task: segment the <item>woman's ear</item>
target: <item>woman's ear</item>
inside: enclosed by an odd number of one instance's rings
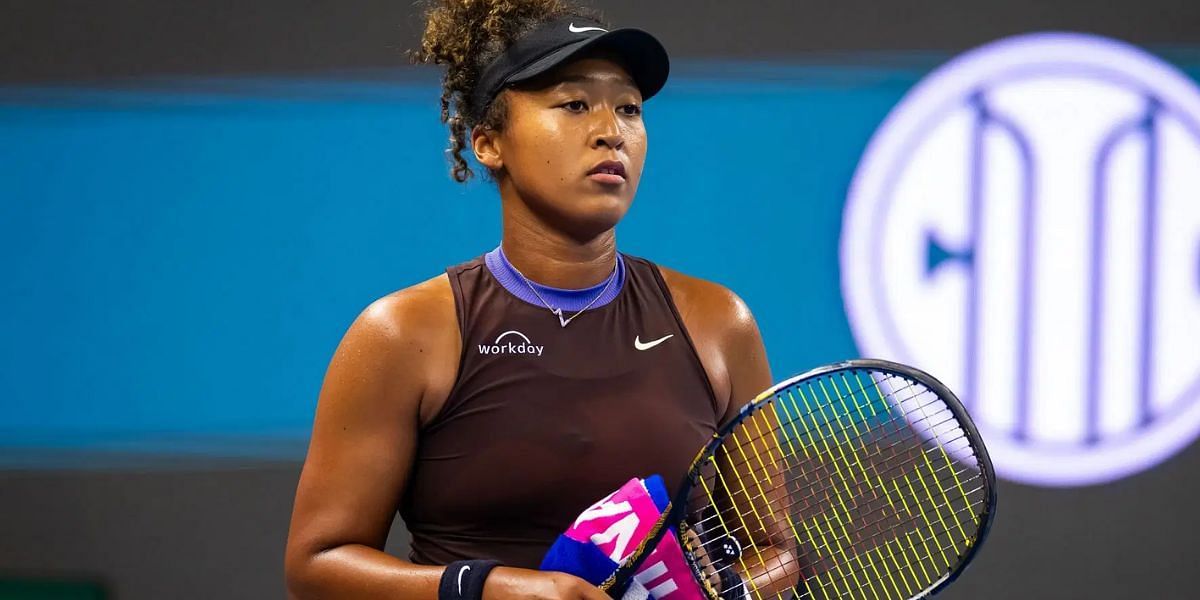
[[[503,163],[499,141],[499,132],[481,125],[477,125],[471,130],[471,144],[476,160],[490,171],[497,172],[502,169]]]

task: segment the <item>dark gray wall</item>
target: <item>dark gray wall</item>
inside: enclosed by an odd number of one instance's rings
[[[300,468],[298,463],[162,465],[134,470],[0,472],[0,574],[83,576],[105,581],[116,599],[127,600],[187,600],[284,598],[282,560],[292,502]],[[1002,482],[999,492],[1000,506],[991,538],[969,570],[939,598],[965,600],[1036,598],[1124,599],[1131,598],[1180,599],[1196,597],[1191,539],[1200,529],[1200,512],[1192,509],[1200,467],[1200,446],[1195,446],[1154,470],[1109,486],[1070,491],[1039,489]],[[386,551],[406,557],[408,537],[400,522],[395,523]]]
[[[123,600],[284,598],[283,554],[294,495],[301,465],[295,462],[248,464],[161,463],[131,470],[48,471],[0,473],[0,580],[6,576],[85,579],[103,582],[112,596]],[[408,535],[397,525],[386,550],[400,556],[406,556]]]
[[[171,73],[230,73],[388,67],[404,64],[401,50],[415,46],[422,22],[411,1],[361,0],[298,2],[291,0],[258,0],[251,2],[132,0],[8,0],[0,3],[0,82],[113,77]],[[1193,0],[1158,0],[1098,2],[1093,0],[824,0],[820,1],[764,0],[744,2],[725,0],[611,0],[593,3],[614,23],[639,26],[657,33],[676,57],[755,57],[886,49],[956,51],[1017,32],[1051,29],[1080,30],[1112,36],[1140,44],[1170,45],[1200,41],[1200,3]]]

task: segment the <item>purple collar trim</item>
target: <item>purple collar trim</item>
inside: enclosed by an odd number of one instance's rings
[[[563,289],[542,285],[532,281],[530,283],[550,306],[570,312],[581,310],[591,302],[610,281],[612,282],[602,296],[592,304],[589,310],[596,309],[609,303],[617,297],[623,287],[625,276],[625,267],[622,255],[618,251],[616,269],[608,278],[594,286],[582,289]],[[485,263],[490,272],[507,291],[527,303],[541,307],[544,305],[523,281],[519,273],[507,259],[500,246],[485,255]]]

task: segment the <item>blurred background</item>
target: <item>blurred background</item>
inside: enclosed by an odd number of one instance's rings
[[[1200,486],[1200,197],[1200,3],[1180,0],[1086,0],[755,2],[613,0],[593,3],[615,24],[639,26],[658,35],[673,55],[672,80],[645,108],[652,148],[637,200],[618,232],[621,250],[730,286],[755,311],[777,378],[857,355],[892,358],[926,369],[958,390],[978,421],[1003,480],[992,538],[945,598],[1194,598],[1192,539],[1200,530],[1193,496]],[[423,22],[412,2],[214,2],[41,0],[0,2],[0,396],[0,599],[283,598],[283,552],[291,506],[325,366],[346,327],[369,302],[494,248],[499,243],[499,205],[489,184],[454,185],[447,175],[437,70],[405,65]],[[387,550],[406,557],[407,535],[397,520]]]

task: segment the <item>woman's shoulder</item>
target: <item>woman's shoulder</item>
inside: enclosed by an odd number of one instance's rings
[[[427,422],[437,411],[452,387],[461,345],[453,296],[447,275],[444,273],[413,285],[390,293],[373,301],[361,313],[347,333],[347,338],[370,339],[371,343],[356,346],[362,353],[376,355],[396,377],[414,382],[421,391],[418,404],[421,424]]]
[[[442,273],[419,283],[394,291],[371,302],[363,312],[364,316],[379,323],[404,324],[418,324],[422,321],[445,311],[448,305],[453,315],[453,295],[447,274]]]
[[[706,325],[724,330],[728,328],[735,329],[753,324],[753,316],[745,302],[733,291],[724,285],[705,279],[686,274],[671,268],[660,265],[656,265],[664,280],[681,315],[690,315]]]
[[[460,274],[471,266],[482,266],[484,257],[480,256],[452,267],[434,276],[404,288],[396,290],[374,300],[363,310],[356,321],[355,326],[362,325],[390,334],[394,341],[406,342],[419,338],[459,341],[458,320],[455,295],[450,278],[453,274]]]
[[[412,349],[424,352],[422,346],[434,343],[444,336],[446,327],[453,328],[456,335],[456,321],[453,297],[447,277],[444,273],[419,283],[389,293],[370,302],[359,314],[351,325],[347,334],[374,340],[375,351],[389,347],[394,351]]]

